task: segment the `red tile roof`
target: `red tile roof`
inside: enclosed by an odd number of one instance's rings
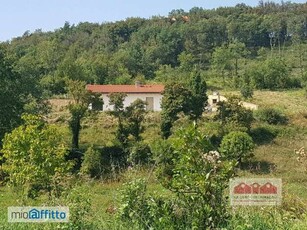
[[[102,93],[112,93],[116,92],[123,93],[162,93],[164,89],[164,85],[142,85],[138,86],[134,85],[87,85],[86,88],[91,91],[93,92]]]

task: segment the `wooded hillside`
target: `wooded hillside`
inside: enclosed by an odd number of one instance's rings
[[[250,78],[255,88],[278,88],[301,87],[306,63],[307,17],[307,4],[298,4],[286,2],[278,3],[260,1],[258,7],[251,7],[242,3],[232,7],[225,7],[209,10],[198,7],[194,7],[187,12],[183,10],[172,10],[167,17],[154,16],[150,19],[132,18],[116,22],[95,23],[85,22],[75,25],[66,22],[64,26],[52,32],[43,32],[39,29],[32,33],[27,31],[22,36],[1,44],[2,49],[6,49],[6,55],[15,63],[14,68],[24,78],[35,79],[35,84],[40,85],[45,95],[49,96],[65,92],[65,79],[76,79],[99,84],[116,84],[133,83],[134,79],[162,82],[186,79],[192,70],[197,69],[204,76],[227,80],[236,88],[243,84],[250,84]],[[269,79],[258,79],[264,75]]]

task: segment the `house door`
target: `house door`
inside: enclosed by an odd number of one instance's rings
[[[147,105],[146,106],[146,110],[150,110],[153,111],[154,109],[154,98],[152,97],[146,97],[146,101]]]

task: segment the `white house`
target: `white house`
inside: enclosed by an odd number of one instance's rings
[[[108,96],[112,93],[124,93],[127,95],[124,102],[124,107],[128,106],[137,99],[141,99],[147,103],[146,110],[157,111],[161,111],[161,107],[162,93],[164,90],[164,85],[142,85],[138,82],[134,85],[86,85],[87,90],[97,93],[100,93],[103,100],[103,106],[100,106],[99,110],[107,111],[109,110],[113,110],[113,106],[109,104],[109,98]],[[208,104],[206,108],[207,111],[211,111],[213,112],[217,111],[218,106],[218,102],[227,101],[227,98],[219,94],[219,92],[212,92],[214,94],[208,95]],[[258,109],[258,106],[247,102],[242,102],[243,107],[254,110]],[[94,108],[90,104],[90,109]]]
[[[106,111],[107,110],[112,110],[113,106],[109,104],[109,98],[108,96],[112,93],[124,93],[127,95],[124,102],[124,106],[126,107],[128,106],[137,99],[140,99],[147,102],[146,109],[147,110],[157,111],[161,111],[161,107],[162,93],[164,90],[164,85],[143,85],[137,82],[135,85],[86,85],[87,90],[97,93],[101,93],[103,101],[103,106],[102,110]]]
[[[209,95],[208,96],[208,103],[207,110],[212,111],[217,111],[218,104],[217,106],[218,101],[219,102],[226,101],[228,100],[223,96],[219,94],[219,92],[214,91],[213,94]]]

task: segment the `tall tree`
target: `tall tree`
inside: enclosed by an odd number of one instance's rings
[[[125,116],[127,120],[129,128],[129,133],[134,137],[136,141],[140,141],[141,140],[141,136],[140,135],[143,131],[144,127],[142,125],[146,111],[145,109],[146,107],[146,102],[143,101],[139,99],[138,99],[133,102],[126,108],[126,112]]]
[[[127,94],[119,93],[113,93],[109,95],[110,101],[110,105],[113,105],[113,111],[110,111],[110,114],[114,116],[118,119],[118,127],[116,133],[116,138],[119,142],[124,148],[128,147],[128,136],[131,135],[134,137],[135,141],[141,141],[141,136],[139,135],[143,132],[142,121],[144,120],[144,116],[146,112],[145,108],[146,102],[142,101],[143,100],[138,99],[133,102],[128,106],[124,109],[124,100]]]
[[[128,138],[129,132],[128,132],[124,122],[124,102],[125,98],[127,95],[123,93],[111,93],[109,96],[109,104],[112,105],[113,105],[113,110],[109,113],[118,119],[118,126],[116,132],[116,138],[123,147],[126,148],[128,144]]]
[[[181,112],[188,116],[192,120],[197,121],[201,116],[204,110],[207,103],[206,87],[206,83],[201,78],[200,74],[197,72],[193,73],[192,77],[187,87],[181,84],[171,84],[166,85],[163,95],[161,107],[162,107],[161,120],[161,133],[162,137],[166,139],[172,134],[171,129],[175,121],[179,118],[178,115]]]
[[[215,49],[212,55],[212,66],[213,70],[217,72],[223,79],[223,83],[225,80],[225,76],[227,72],[230,76],[233,69],[233,66],[231,61],[232,59],[232,54],[230,49],[225,45],[223,45],[223,46],[215,48]]]
[[[99,100],[99,95],[90,92],[86,90],[86,83],[78,80],[68,80],[67,83],[67,90],[73,100],[68,106],[69,111],[71,115],[71,117],[69,121],[69,126],[72,133],[72,148],[74,149],[78,149],[79,147],[79,138],[81,127],[81,121],[82,119],[86,114],[89,105],[93,99],[94,96],[95,98],[94,102],[98,98]]]
[[[239,60],[242,58],[246,57],[248,54],[249,53],[245,46],[245,44],[237,41],[236,39],[235,41],[229,44],[229,48],[231,53],[231,57],[234,62],[235,76],[238,76],[239,64]]]
[[[21,82],[21,76],[16,72],[13,69],[12,63],[5,56],[4,51],[0,48],[0,89],[1,87],[0,94],[0,145],[1,145],[4,134],[11,131],[14,128],[18,126],[21,122],[21,115],[24,111],[23,107],[25,103],[22,99],[23,99],[23,92]]]
[[[166,139],[172,134],[171,129],[173,125],[174,122],[179,118],[178,115],[181,112],[188,113],[190,110],[190,104],[192,96],[192,95],[191,91],[182,85],[183,84],[169,84],[165,86],[165,91],[164,89],[163,96],[161,106],[162,110],[161,117],[161,133],[162,137]]]
[[[195,72],[197,73],[193,73],[192,78],[190,82],[190,87],[192,94],[190,105],[191,110],[189,114],[191,118],[192,119],[196,121],[197,120],[201,117],[206,107],[208,98],[206,94],[207,86],[205,81],[201,79],[200,72]]]

